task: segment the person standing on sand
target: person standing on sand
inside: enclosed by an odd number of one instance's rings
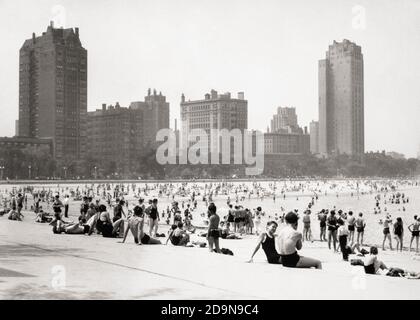
[[[67,218],[68,218],[69,206],[69,195],[66,195],[63,201],[64,201],[64,217]]]
[[[355,222],[356,229],[357,233],[357,243],[363,246],[364,231],[366,226],[366,224],[363,218],[363,213],[360,212],[358,217]]]
[[[419,251],[419,247],[420,225],[420,219],[416,214],[414,217],[414,222],[410,225],[408,227],[409,230],[412,234],[411,240],[410,241],[409,252],[411,252],[412,244],[415,238],[416,240],[416,253],[420,252]]]
[[[399,248],[402,253],[403,245],[403,234],[404,236],[403,222],[401,217],[398,217],[397,220],[394,225],[394,233],[397,244],[396,243],[397,250],[398,252]]]
[[[330,213],[330,214],[327,219],[328,235],[328,246],[330,250],[331,248],[331,241],[333,242],[334,252],[337,252],[337,245],[336,247],[337,241],[337,227],[338,229],[337,223],[337,219],[335,216],[335,212],[333,209]]]
[[[302,220],[304,225],[303,232],[303,241],[309,241],[313,242],[312,238],[311,229],[311,223],[310,214],[310,210],[306,210],[305,212]]]
[[[282,265],[286,267],[297,268],[311,268],[322,269],[322,265],[320,261],[316,259],[301,256],[296,252],[302,248],[302,234],[297,231],[298,223],[298,218],[297,214],[293,212],[289,212],[285,217],[286,225],[280,232],[278,238],[278,246],[280,253]]]
[[[221,251],[219,245],[220,232],[219,228],[220,218],[217,214],[216,211],[217,209],[214,203],[210,203],[208,210],[209,225],[208,230],[207,238],[209,246],[209,251],[213,253],[213,246],[214,246],[217,253],[221,253]]]
[[[355,218],[352,211],[349,211],[348,214],[347,222],[348,224],[348,229],[349,233],[348,240],[351,247],[354,243],[354,239],[355,225]]]
[[[382,246],[382,250],[385,251],[385,243],[388,238],[389,242],[390,250],[394,250],[392,248],[392,241],[391,237],[390,228],[389,226],[392,224],[392,220],[390,215],[387,215],[383,223],[383,232],[384,236]]]
[[[327,241],[326,236],[326,226],[327,214],[325,211],[325,209],[322,209],[320,213],[318,215],[318,219],[320,222],[320,241]]]

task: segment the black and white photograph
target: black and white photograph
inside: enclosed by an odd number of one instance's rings
[[[154,311],[161,319],[245,315],[255,319],[262,317],[264,300],[420,300],[420,0],[87,0],[0,0],[0,277],[0,300],[92,300],[169,301]],[[186,300],[208,302],[187,308]]]

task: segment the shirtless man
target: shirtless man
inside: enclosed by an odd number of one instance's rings
[[[125,230],[122,242],[120,243],[124,243],[127,237],[129,230],[132,234],[134,238],[134,241],[137,245],[139,242],[139,227],[140,223],[143,218],[144,214],[143,208],[141,205],[137,205],[133,210],[133,215],[129,217],[127,222],[129,227]]]
[[[278,238],[278,247],[280,252],[281,259],[283,266],[287,267],[298,268],[311,268],[322,269],[322,265],[320,261],[315,259],[301,256],[296,252],[302,248],[302,234],[297,231],[298,223],[298,218],[297,214],[293,212],[289,212],[285,217],[286,226],[280,232]]]
[[[357,234],[357,243],[363,246],[364,231],[366,226],[366,224],[363,218],[363,213],[359,213],[359,217],[356,219],[355,223]]]
[[[304,225],[303,228],[303,241],[309,241],[313,242],[312,238],[311,229],[311,223],[310,214],[310,210],[306,210],[305,212],[302,220]]]
[[[382,250],[385,251],[385,243],[388,238],[390,249],[390,250],[394,250],[392,248],[392,242],[390,230],[390,225],[392,225],[392,220],[390,215],[387,215],[384,221],[383,222],[383,232],[384,236],[382,246]]]
[[[408,229],[412,234],[412,236],[410,241],[409,252],[411,252],[412,244],[415,238],[416,242],[416,253],[420,252],[419,251],[419,245],[420,227],[420,219],[416,214],[414,217],[414,221],[410,226],[409,224]]]

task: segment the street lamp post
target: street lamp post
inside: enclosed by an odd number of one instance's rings
[[[29,176],[29,180],[31,180],[31,167],[32,169],[31,165],[28,166]]]

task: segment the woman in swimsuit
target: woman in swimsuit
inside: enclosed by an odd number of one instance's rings
[[[403,237],[404,231],[403,226],[403,222],[401,218],[402,217],[398,217],[396,222],[394,225],[394,232],[395,238],[397,242],[397,252],[399,248],[402,253],[403,245]]]
[[[387,215],[387,216],[383,223],[383,231],[384,237],[383,239],[382,250],[385,251],[385,243],[388,238],[390,249],[390,250],[394,250],[392,248],[392,242],[390,230],[390,224],[392,224],[392,220],[390,215]]]
[[[273,264],[281,264],[281,260],[280,255],[277,251],[275,245],[275,239],[276,235],[275,234],[278,225],[275,221],[271,221],[267,223],[267,231],[259,236],[257,245],[249,261],[249,263],[253,262],[253,258],[256,253],[260,248],[262,246],[263,249],[267,258],[268,263]]]
[[[317,269],[322,269],[322,265],[320,261],[315,259],[301,256],[298,255],[297,250],[300,250],[302,247],[302,234],[297,231],[298,223],[298,218],[297,214],[293,212],[289,212],[285,217],[286,227],[281,230],[278,237],[278,245],[283,266],[289,267],[302,268],[310,268],[314,267]]]
[[[414,223],[411,224],[408,228],[412,235],[410,243],[409,252],[411,252],[412,242],[413,244],[414,239],[416,239],[416,253],[420,252],[419,251],[419,245],[420,227],[420,219],[416,214],[414,217]]]

